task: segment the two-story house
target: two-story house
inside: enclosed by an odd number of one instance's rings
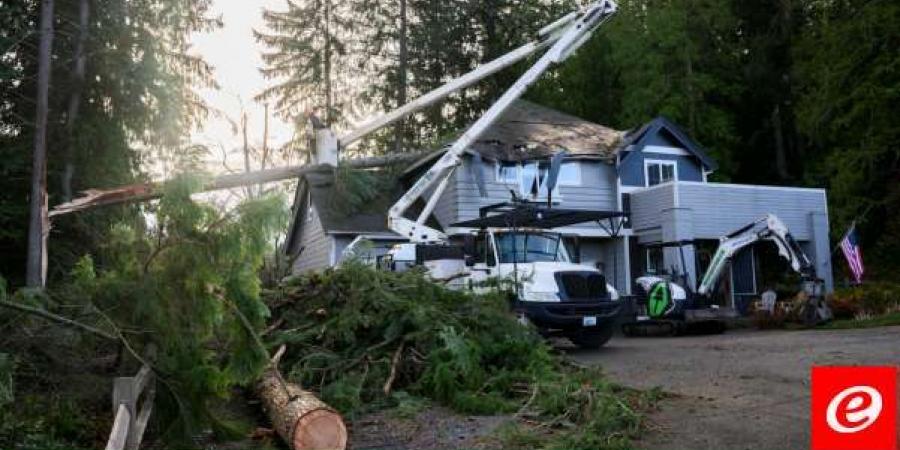
[[[632,279],[646,273],[683,273],[694,287],[720,237],[770,212],[782,218],[813,261],[828,290],[833,289],[826,192],[818,189],[713,183],[707,179],[718,167],[709,155],[675,124],[661,117],[631,132],[621,132],[525,101],[519,101],[469,150],[434,210],[432,221],[450,235],[471,231],[452,228],[453,223],[478,218],[479,208],[510,200],[512,195],[535,201],[550,201],[559,208],[626,212],[628,219],[623,230],[611,237],[606,227],[588,223],[556,230],[565,233],[570,250],[583,263],[596,265],[621,292],[631,293]],[[299,272],[333,266],[347,256],[344,251],[354,240],[367,239],[372,257],[383,253],[393,244],[403,240],[386,228],[386,207],[440,156],[439,151],[402,169],[398,189],[356,211],[336,211],[328,204],[335,186],[334,171],[328,166],[300,178],[286,250],[295,257],[294,270]],[[765,267],[785,264],[770,255],[771,249],[752,247],[735,257],[721,287],[727,302],[741,310],[751,298],[775,281]],[[556,188],[548,194],[545,183],[551,155],[566,151]],[[682,248],[658,246],[660,242],[688,241]]]

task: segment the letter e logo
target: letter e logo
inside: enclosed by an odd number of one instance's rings
[[[812,376],[812,409],[811,413],[812,433],[812,450],[897,450],[897,431],[896,416],[897,408],[896,385],[896,367],[813,367]]]

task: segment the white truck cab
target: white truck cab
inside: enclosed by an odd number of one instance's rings
[[[469,234],[452,236],[448,245],[426,245],[407,243],[395,245],[384,260],[391,270],[404,270],[413,266],[424,266],[433,279],[443,281],[453,288],[468,289],[480,293],[497,290],[508,293],[513,309],[520,319],[536,326],[543,335],[562,335],[581,347],[596,348],[604,344],[611,336],[621,308],[619,293],[596,267],[574,262],[563,240],[563,234],[539,228],[492,228],[478,230]]]

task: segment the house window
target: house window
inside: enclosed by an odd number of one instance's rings
[[[649,160],[645,160],[645,172],[646,186],[653,186],[664,183],[677,180],[677,162],[673,161]]]
[[[498,183],[518,185],[518,193],[521,197],[531,199],[545,199],[547,195],[546,184],[549,172],[550,164],[546,159],[542,161],[529,161],[521,163],[501,162],[496,163],[496,179]],[[561,165],[557,180],[557,185],[552,193],[554,198],[559,198],[559,186],[581,186],[581,166],[576,162],[566,162]]]
[[[496,182],[510,184],[518,184],[519,180],[519,163],[501,162],[497,162]]]

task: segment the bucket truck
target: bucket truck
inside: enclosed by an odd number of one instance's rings
[[[474,288],[489,286],[494,289],[507,285],[520,320],[531,322],[545,334],[560,334],[581,347],[597,348],[609,340],[619,313],[619,295],[596,268],[575,264],[562,243],[562,236],[550,230],[572,223],[613,219],[605,216],[580,217],[575,213],[569,215],[569,220],[555,222],[543,220],[549,212],[540,207],[519,202],[482,209],[480,219],[454,224],[453,228],[475,228],[474,233],[464,237],[464,246],[454,245],[446,234],[427,225],[427,221],[457,168],[461,165],[464,152],[549,68],[565,60],[587,41],[595,30],[615,13],[617,6],[613,1],[605,0],[592,3],[580,11],[568,15],[546,28],[556,35],[554,43],[482,116],[471,125],[388,211],[388,227],[410,242],[396,245],[388,254],[388,262],[394,266],[404,261],[425,266],[433,277],[444,279],[456,277]],[[405,217],[408,210],[419,199],[424,200],[424,207],[415,218]],[[555,158],[557,170],[562,158]],[[548,193],[554,187],[547,185]]]
[[[598,348],[610,338],[619,310],[619,295],[596,268],[574,263],[562,242],[562,236],[551,229],[576,220],[583,222],[607,220],[611,223],[622,214],[585,216],[569,213],[567,221],[543,221],[544,216],[566,212],[520,202],[508,205],[507,210],[487,209],[480,219],[484,223],[454,224],[473,229],[471,233],[453,240],[442,231],[429,226],[427,222],[457,168],[461,165],[464,152],[549,68],[564,61],[586,42],[596,30],[616,12],[617,6],[613,0],[602,0],[592,2],[541,29],[537,39],[397,109],[372,120],[353,131],[338,136],[325,126],[313,124],[317,162],[336,164],[338,151],[369,134],[388,125],[535,53],[546,50],[532,66],[477,120],[450,145],[443,154],[397,201],[387,213],[388,228],[408,242],[394,245],[381,265],[397,270],[413,265],[424,266],[432,278],[449,281],[451,286],[483,289],[487,286],[507,286],[520,319],[534,324],[547,334],[561,333],[579,346]],[[411,206],[421,199],[425,207],[414,217],[407,217]],[[547,180],[555,180],[562,157],[555,159],[555,172]],[[511,222],[528,216],[531,220]],[[492,220],[499,221],[491,226],[484,225]]]
[[[695,292],[672,281],[656,275],[641,276],[636,280],[640,293],[635,321],[622,325],[626,335],[642,334],[639,330],[645,331],[651,327],[663,327],[676,334],[691,324],[712,324],[717,331],[724,330],[724,320],[734,313],[711,305],[709,301],[729,261],[741,250],[758,242],[767,241],[774,243],[780,256],[787,260],[791,269],[800,275],[803,291],[808,299],[801,312],[801,317],[806,325],[814,325],[831,319],[831,312],[824,300],[823,282],[816,274],[815,267],[782,221],[771,213],[720,238],[719,245]],[[694,242],[661,243],[661,247],[683,247]],[[687,275],[681,277],[687,287]],[[682,269],[684,271],[684,259],[682,250]]]

